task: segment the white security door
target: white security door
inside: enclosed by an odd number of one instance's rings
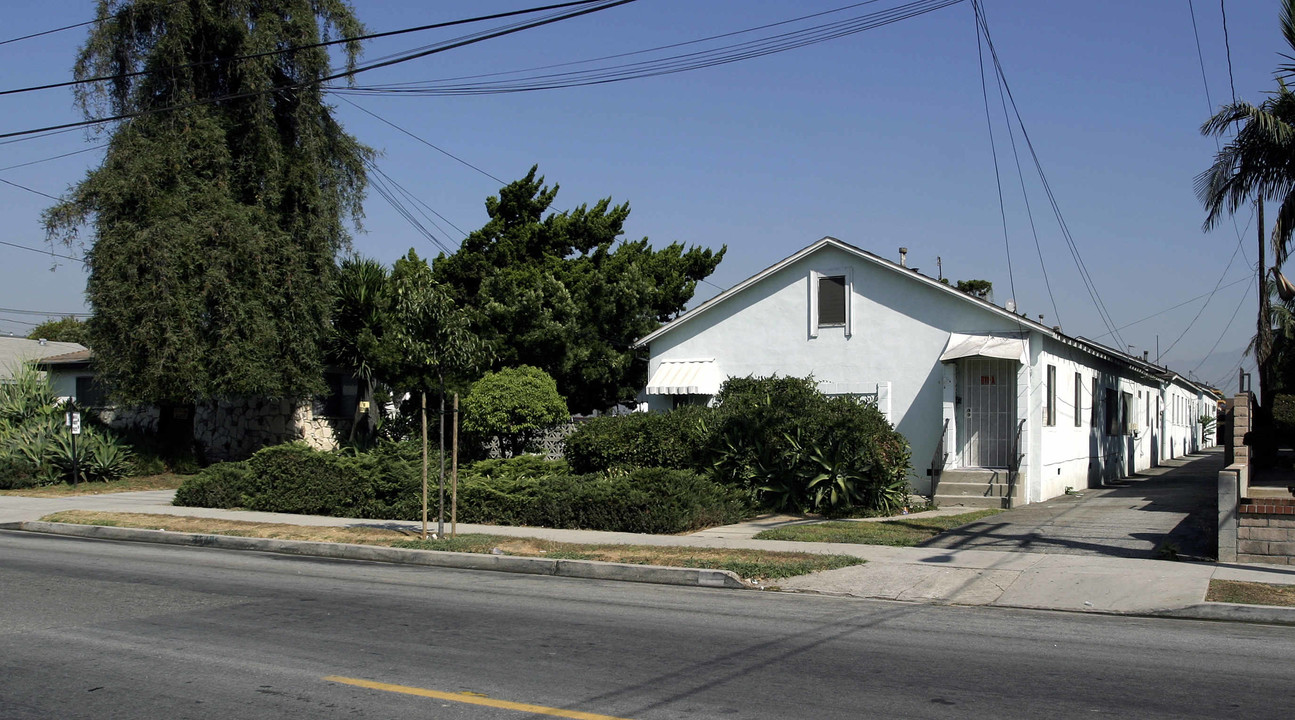
[[[963,462],[963,467],[1008,468],[1014,439],[1016,412],[1016,378],[1018,363],[1012,360],[980,357],[968,357],[960,360],[960,393],[962,405],[959,423]]]

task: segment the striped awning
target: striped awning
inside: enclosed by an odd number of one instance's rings
[[[650,395],[715,395],[718,391],[725,378],[711,357],[707,359],[662,360],[648,382],[646,393]]]

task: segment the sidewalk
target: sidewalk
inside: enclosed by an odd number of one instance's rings
[[[751,536],[768,526],[804,520],[775,516],[680,536],[459,524],[458,533],[488,533],[582,543],[606,543],[775,550],[853,555],[868,560],[866,564],[780,581],[783,590],[905,601],[988,606],[1295,623],[1295,608],[1268,608],[1203,602],[1211,579],[1295,585],[1295,567],[1167,561],[1113,556],[1017,552],[968,548],[903,548],[850,544],[755,540]],[[60,498],[0,497],[0,523],[32,521],[53,512],[75,509],[177,515],[304,525],[420,528],[419,523],[170,506],[173,490]],[[966,511],[956,508],[936,512],[943,514]]]

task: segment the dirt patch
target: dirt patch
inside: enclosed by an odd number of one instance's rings
[[[482,534],[465,534],[452,538],[422,540],[417,531],[398,527],[353,526],[349,527],[293,525],[153,514],[86,511],[64,511],[45,516],[42,521],[162,530],[176,532],[305,541],[346,543],[445,551],[588,560],[681,567],[730,570],[747,580],[773,580],[864,563],[862,559],[850,556],[809,553],[673,546],[585,544],[552,541],[543,539]]]
[[[1295,585],[1279,585],[1251,582],[1219,580],[1211,580],[1205,600],[1211,602],[1220,602],[1253,605],[1295,607]]]

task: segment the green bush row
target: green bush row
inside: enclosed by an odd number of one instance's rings
[[[723,385],[712,407],[683,407],[667,413],[643,413],[595,419],[581,424],[566,441],[566,457],[576,471],[595,472],[628,467],[652,467],[682,469],[704,473],[723,485],[745,489],[766,509],[839,515],[862,511],[890,513],[906,502],[911,457],[908,444],[873,403],[849,396],[828,397],[820,392],[812,378],[776,377],[731,378]]]
[[[458,521],[469,523],[536,526],[629,532],[678,533],[741,520],[749,511],[743,492],[720,486],[694,472],[651,468],[573,475],[563,461],[548,461],[532,455],[508,459],[482,461],[460,469],[458,496]],[[214,464],[188,479],[176,493],[175,505],[210,507],[239,507],[265,511],[367,518],[417,520],[421,515],[421,459],[413,443],[384,443],[370,453],[350,454],[318,451],[297,443],[264,448],[246,462]],[[431,505],[434,513],[437,465],[434,458],[430,461]]]

